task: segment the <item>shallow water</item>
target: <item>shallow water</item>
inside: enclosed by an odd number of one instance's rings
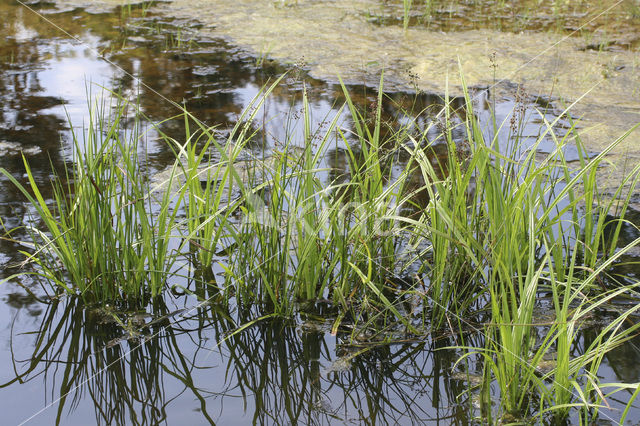
[[[33,335],[15,335],[13,346],[16,366],[25,384],[12,384],[2,393],[4,404],[13,407],[3,421],[14,424],[34,415],[34,424],[51,423],[57,414],[62,424],[85,424],[95,422],[109,424],[207,423],[230,424],[299,424],[424,423],[438,420],[450,423],[468,424],[470,420],[464,403],[449,404],[466,389],[463,380],[449,378],[456,355],[451,351],[433,352],[449,342],[431,342],[384,344],[363,348],[344,345],[344,338],[330,336],[325,330],[331,325],[310,321],[297,325],[268,322],[260,323],[239,334],[233,335],[222,345],[216,343],[236,327],[224,313],[208,306],[187,310],[169,318],[165,316],[135,336],[126,336],[107,314],[70,305],[61,305],[44,312],[38,333],[46,336],[45,342],[33,350]],[[33,392],[29,403],[23,404],[25,392]],[[13,374],[3,374],[3,381],[12,378]],[[36,412],[46,404],[48,408],[41,413]],[[67,399],[58,399],[68,391]],[[25,322],[20,313],[17,321]],[[168,311],[164,305],[158,311]]]
[[[242,319],[211,304],[198,304],[196,297],[168,296],[145,312],[122,312],[82,306],[75,300],[44,303],[25,291],[25,287],[42,298],[38,281],[25,275],[1,285],[0,317],[7,326],[0,332],[0,386],[0,406],[5,407],[3,423],[16,424],[29,419],[34,424],[140,423],[231,424],[263,423],[338,424],[419,424],[435,422],[462,424],[479,422],[475,393],[467,393],[467,377],[471,383],[482,372],[472,358],[467,372],[454,364],[461,354],[447,347],[460,343],[455,338],[404,342],[405,336],[394,336],[394,343],[351,345],[347,329],[331,336],[332,311],[320,303],[310,315],[287,323],[264,320],[234,335]],[[299,111],[303,80],[308,88],[317,125],[342,101],[341,89],[322,67],[332,62],[309,54],[312,64],[301,68],[285,63],[286,54],[275,43],[262,58],[254,44],[240,38],[223,19],[214,30],[197,22],[173,19],[149,6],[106,10],[100,5],[87,9],[37,2],[30,5],[81,42],[67,36],[15,2],[1,0],[3,38],[0,42],[0,165],[22,181],[25,173],[18,146],[26,155],[46,196],[52,167],[61,170],[73,146],[68,121],[79,130],[87,123],[87,92],[96,100],[103,86],[136,100],[149,121],[148,164],[153,173],[163,171],[172,159],[171,151],[153,139],[158,130],[178,139],[185,136],[180,120],[159,123],[180,111],[166,99],[185,104],[194,115],[224,135],[263,85],[288,69],[291,74],[268,100],[263,117],[264,128],[252,154],[266,156],[282,141],[293,112]],[[441,75],[421,74],[421,88],[434,90],[417,95],[391,68],[388,97],[399,105],[416,103],[414,112],[440,102]],[[489,106],[495,101],[497,119],[508,121],[515,102],[515,86],[506,82],[488,92],[477,89],[479,119],[489,128]],[[608,381],[639,381],[637,345],[627,345],[610,353],[602,370]],[[8,229],[27,223],[30,210],[5,178],[0,178],[0,218]],[[372,69],[361,75],[346,75],[357,105],[365,111],[376,97],[377,72]],[[560,111],[542,91],[524,97],[529,119],[523,133],[535,138],[540,127],[532,108],[538,108],[551,121]],[[22,258],[20,245],[0,238],[0,279],[15,273]],[[327,153],[326,164],[339,171],[347,162],[338,144]],[[383,111],[391,127],[407,119],[395,106]],[[205,299],[214,296],[187,279],[182,283]],[[264,37],[260,14],[255,12],[253,37]],[[482,346],[482,334],[470,332],[465,343]],[[302,1],[288,9],[269,3],[275,12],[313,6]],[[236,1],[236,13],[246,13],[250,4]],[[550,140],[540,146],[540,156],[554,149]],[[562,135],[570,124],[561,119],[555,129]],[[360,25],[346,11],[343,25]],[[214,16],[219,17],[231,5],[222,3]],[[604,419],[618,416],[613,410],[600,415]],[[471,34],[468,43],[475,43],[478,34]],[[361,76],[369,85],[355,85]],[[487,81],[474,81],[475,85],[486,86]],[[190,11],[184,3],[184,19]],[[570,160],[578,154],[567,151]],[[593,330],[603,325],[594,321]],[[591,338],[588,330],[583,344]],[[614,410],[621,404],[611,401]]]

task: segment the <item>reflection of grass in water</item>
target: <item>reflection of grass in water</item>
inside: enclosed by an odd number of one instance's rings
[[[329,335],[305,326],[296,329],[285,323],[277,321],[260,323],[229,338],[225,345],[224,356],[228,358],[223,368],[228,372],[224,387],[231,393],[239,392],[255,404],[253,421],[259,424],[282,423],[284,418],[293,424],[321,424],[356,420],[373,424],[411,421],[417,423],[426,422],[433,419],[430,409],[414,402],[418,400],[432,400],[447,414],[441,413],[438,417],[455,416],[467,423],[469,414],[461,407],[446,407],[447,402],[452,403],[463,389],[460,383],[453,383],[443,380],[454,360],[450,352],[433,350],[446,346],[442,343],[431,346],[426,343],[391,344],[384,342],[359,348],[338,344],[335,354],[331,353]],[[438,396],[444,390],[446,397]]]
[[[186,318],[179,318],[159,299],[150,311],[154,314],[137,321],[139,338],[120,327],[136,314],[86,306],[77,299],[69,299],[64,303],[55,300],[49,307],[38,330],[33,333],[35,346],[27,361],[15,361],[19,372],[15,378],[1,387],[44,379],[46,394],[53,395],[58,423],[64,423],[65,417],[86,402],[95,407],[96,423],[117,424],[157,424],[175,419],[171,408],[178,397],[195,402],[205,422],[215,423],[214,415],[228,399],[245,398],[245,412],[223,412],[223,418],[247,417],[258,424],[281,423],[286,419],[293,424],[324,424],[345,419],[345,411],[357,410],[360,420],[378,423],[394,419],[430,420],[429,410],[414,404],[416,398],[427,398],[444,390],[447,396],[440,401],[442,408],[452,412],[445,404],[463,390],[459,383],[451,385],[443,380],[454,359],[451,353],[433,352],[436,347],[423,344],[380,344],[360,349],[361,356],[350,358],[348,369],[330,372],[326,362],[339,356],[349,357],[350,349],[339,347],[334,354],[330,348],[334,338],[320,331],[295,327],[280,320],[255,322],[238,333],[232,313],[211,305],[187,313]],[[465,420],[467,414],[459,411],[456,416]],[[196,373],[206,371],[205,381]],[[202,339],[212,332],[214,340]]]
[[[32,175],[29,189],[20,187],[38,212],[47,232],[32,228],[38,272],[70,293],[80,292],[86,300],[110,301],[120,298],[139,307],[161,293],[190,246],[196,266],[205,272],[196,291],[203,297],[220,291],[219,298],[226,306],[236,306],[242,316],[269,315],[292,317],[302,307],[298,302],[328,299],[337,309],[332,332],[351,326],[353,340],[397,332],[424,333],[467,328],[470,321],[487,316],[485,346],[468,351],[482,354],[485,365],[484,406],[488,408],[492,382],[500,389],[501,405],[495,417],[566,416],[572,407],[595,410],[604,401],[594,380],[604,354],[633,334],[638,326],[620,328],[636,308],[625,310],[578,357],[570,357],[578,338],[578,323],[595,309],[607,307],[614,298],[635,292],[634,284],[608,289],[608,272],[615,261],[639,241],[618,249],[618,241],[623,219],[638,178],[638,165],[608,200],[597,190],[596,173],[607,155],[626,134],[593,159],[588,160],[577,137],[580,167],[574,170],[563,155],[574,128],[562,137],[553,133],[554,123],[546,123],[535,143],[525,147],[517,122],[510,127],[510,146],[500,146],[499,131],[487,141],[467,92],[462,112],[452,107],[449,98],[426,126],[385,124],[383,117],[385,98],[381,79],[377,98],[366,108],[357,107],[344,85],[343,91],[351,118],[348,128],[339,127],[338,114],[318,129],[312,129],[311,109],[305,92],[301,110],[302,141],[293,141],[293,121],[286,139],[261,169],[240,166],[241,149],[258,133],[253,122],[266,97],[279,82],[261,92],[223,146],[212,131],[184,111],[187,133],[184,141],[164,139],[175,149],[176,159],[165,186],[156,187],[154,202],[138,150],[139,133],[124,139],[120,127],[123,110],[110,122],[105,117],[92,121],[85,147],[77,146],[74,169],[67,175],[68,186],[56,185],[54,208],[41,197]],[[347,160],[345,174],[326,183],[320,160],[333,140],[343,145]],[[540,339],[533,313],[540,293],[551,293],[556,317]],[[224,246],[228,256],[219,262],[225,272],[224,285],[213,290],[204,283],[217,284],[211,273],[215,254]],[[554,349],[558,364],[541,378],[535,370]],[[557,149],[540,159],[535,148],[548,138],[554,141]],[[429,156],[436,150],[429,138],[435,131],[447,155]],[[409,281],[402,275],[411,267],[415,276]],[[417,174],[423,180],[416,189],[414,179]],[[405,209],[413,212],[409,217],[399,214]]]
[[[57,407],[56,424],[62,423],[66,409],[72,411],[85,399],[91,400],[94,407],[97,422],[107,424],[158,424],[166,420],[168,406],[175,396],[166,394],[164,376],[167,372],[184,385],[176,394],[189,390],[199,402],[202,414],[207,421],[214,423],[207,411],[206,394],[194,385],[192,354],[185,355],[177,339],[184,331],[169,322],[172,315],[162,301],[157,299],[152,310],[158,318],[139,329],[144,332],[140,338],[134,338],[119,326],[115,318],[122,322],[123,313],[87,307],[77,299],[68,299],[64,304],[57,301],[51,303],[35,336],[33,352],[28,361],[22,361],[17,364],[27,367],[12,380],[0,386],[5,387],[15,382],[26,382],[42,379],[41,373],[45,373],[44,388],[52,386],[50,393],[54,399],[52,405]]]

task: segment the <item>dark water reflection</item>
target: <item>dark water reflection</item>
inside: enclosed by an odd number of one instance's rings
[[[331,336],[322,322],[304,322],[299,326],[265,320],[239,332],[228,314],[211,306],[189,309],[171,309],[161,301],[154,302],[153,315],[118,312],[85,307],[74,301],[52,302],[41,316],[39,329],[16,335],[21,341],[30,340],[28,346],[13,342],[15,375],[3,373],[2,395],[8,394],[20,382],[23,386],[41,389],[34,397],[38,400],[44,394],[47,409],[39,414],[40,404],[17,404],[5,420],[14,423],[35,415],[36,424],[46,418],[67,424],[93,423],[94,415],[98,424],[149,424],[185,422],[189,424],[327,424],[331,423],[384,424],[442,422],[448,424],[468,424],[473,411],[463,397],[466,385],[460,381],[449,379],[456,357],[450,350],[437,350],[453,343],[446,341],[353,347],[342,344],[349,336]]]
[[[147,312],[127,313],[82,306],[78,301],[67,300],[44,303],[31,293],[40,294],[38,281],[29,275],[2,285],[0,315],[5,326],[0,332],[0,383],[0,406],[5,407],[2,423],[16,424],[35,415],[33,423],[182,424],[330,424],[470,424],[479,413],[466,381],[456,375],[464,365],[453,367],[460,354],[446,347],[461,343],[453,338],[357,347],[345,345],[348,336],[330,334],[331,321],[303,320],[292,324],[264,320],[236,333],[243,319],[212,305],[197,306],[193,298],[156,300]],[[25,179],[21,148],[27,156],[45,198],[50,198],[51,167],[62,171],[72,146],[69,120],[80,134],[87,121],[87,97],[99,97],[101,85],[136,102],[149,121],[149,167],[162,171],[174,158],[171,149],[152,140],[158,130],[180,141],[185,138],[184,120],[163,121],[181,112],[169,100],[185,105],[196,118],[225,134],[262,86],[287,70],[289,75],[270,97],[261,116],[259,141],[251,148],[263,155],[293,134],[293,145],[302,141],[302,130],[293,117],[300,111],[303,81],[309,93],[316,128],[345,100],[340,86],[308,78],[302,69],[259,60],[223,40],[191,38],[196,28],[155,15],[148,3],[117,10],[113,13],[88,13],[80,9],[58,11],[45,1],[31,5],[83,43],[78,43],[11,0],[0,0],[0,166],[24,183]],[[407,130],[417,142],[435,142],[441,126],[438,115],[444,103],[440,95],[408,92],[387,93],[383,109],[383,139],[411,122],[416,124]],[[497,97],[478,87],[475,113],[491,135],[490,108],[495,108],[498,122],[509,118],[515,102],[517,87],[500,87],[504,96]],[[30,211],[15,187],[0,177],[0,218],[7,230],[26,224]],[[533,141],[538,136],[541,122],[533,107],[551,122],[558,112],[545,100],[529,97],[524,102],[527,119],[522,133]],[[20,271],[22,245],[0,238],[0,280]],[[611,376],[637,382],[635,367],[617,361],[640,356],[635,345],[610,353]],[[329,180],[347,179],[348,159],[344,147],[336,142],[325,154]],[[349,86],[355,105],[364,116],[372,116],[377,96],[374,88]],[[433,167],[443,164],[447,150],[435,143],[432,158]],[[404,153],[397,146],[382,146],[390,156],[402,162]],[[463,99],[453,99],[459,115],[454,121],[464,120]],[[453,138],[464,146],[465,131],[456,127]],[[552,140],[539,146],[540,155],[553,151]],[[201,288],[194,290],[202,301],[214,295]],[[508,149],[508,128],[500,137],[501,149]],[[482,346],[481,336],[471,336],[464,343]],[[415,202],[418,207],[429,201],[418,191]],[[561,119],[556,129],[561,135],[568,123]],[[424,185],[417,175],[409,191]],[[477,364],[471,364],[471,374],[482,374]],[[342,127],[353,131],[346,115]],[[332,316],[320,309],[317,314],[320,318]]]
[[[9,345],[12,369],[1,372],[0,396],[13,407],[4,417],[5,425],[33,419],[34,423],[97,424],[248,424],[471,424],[479,421],[478,393],[468,390],[468,380],[478,381],[483,370],[477,358],[455,365],[462,353],[450,348],[464,339],[466,344],[482,347],[484,336],[477,333],[417,341],[399,339],[393,343],[350,345],[350,334],[330,335],[331,319],[323,320],[321,309],[312,318],[295,323],[264,319],[240,330],[236,316],[212,304],[197,304],[194,299],[156,300],[148,312],[118,312],[109,308],[86,307],[74,299],[50,302],[42,313],[29,311],[32,301],[14,299],[6,303],[17,311]],[[632,343],[611,351],[602,372],[630,383],[639,380],[634,363],[640,356],[635,338]],[[585,331],[581,343],[587,346],[599,330],[595,327]],[[15,400],[17,386],[32,393],[28,399]],[[608,401],[616,410],[617,402],[612,398]]]

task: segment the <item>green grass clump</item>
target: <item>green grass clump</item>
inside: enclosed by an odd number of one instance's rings
[[[303,99],[304,111],[304,148],[298,148],[286,140],[282,150],[275,152],[269,166],[261,171],[260,182],[242,190],[246,202],[241,206],[245,218],[240,225],[229,224],[230,243],[236,248],[230,257],[226,287],[235,289],[233,293],[242,305],[249,306],[256,302],[265,303],[269,310],[291,315],[295,303],[329,297],[348,312],[361,304],[353,301],[368,301],[395,312],[400,320],[404,319],[383,293],[387,279],[394,266],[396,233],[380,237],[393,222],[386,218],[394,211],[397,183],[385,189],[382,185],[387,178],[381,168],[378,145],[380,130],[379,108],[376,128],[372,133],[364,125],[364,118],[358,116],[345,88],[349,108],[355,118],[356,135],[360,140],[358,155],[347,144],[350,161],[350,179],[347,183],[333,182],[325,183],[319,177],[328,170],[320,168],[321,159],[334,132],[345,143],[347,138],[337,126],[338,115],[324,127],[323,134],[311,128],[311,113],[306,95]],[[355,309],[350,315],[358,316]],[[256,194],[261,189],[262,197]]]
[[[485,323],[486,347],[473,349],[484,355],[486,374],[484,407],[491,407],[490,387],[494,382],[499,388],[501,414],[519,418],[534,413],[552,412],[556,416],[565,417],[570,407],[597,408],[603,401],[595,379],[604,354],[637,332],[637,325],[621,327],[637,308],[628,309],[597,336],[598,343],[590,346],[577,359],[569,357],[578,342],[578,325],[586,314],[624,294],[636,294],[635,284],[603,291],[602,285],[612,264],[640,241],[618,248],[618,238],[630,198],[637,185],[640,165],[636,166],[607,202],[598,189],[595,175],[604,158],[631,130],[593,159],[580,158],[580,168],[573,170],[562,154],[573,129],[561,140],[552,131],[555,123],[549,123],[531,148],[522,150],[519,133],[511,135],[512,147],[499,147],[498,131],[492,140],[486,140],[473,114],[473,104],[466,91],[464,131],[472,152],[464,159],[459,157],[449,130],[444,132],[449,149],[448,174],[440,178],[418,144],[409,148],[428,184],[430,201],[419,220],[409,220],[417,232],[430,242],[430,259],[423,265],[430,284],[430,325],[432,329],[453,324],[470,326],[464,318],[471,318],[476,297],[484,300],[479,309],[490,313],[490,321]],[[536,321],[533,310],[539,306],[538,297],[551,292],[556,318],[549,327]],[[537,146],[546,137],[552,137],[558,146],[544,159],[536,158]],[[551,375],[541,378],[538,369],[545,357],[555,352],[557,364]],[[546,379],[554,381],[550,391]],[[451,123],[449,114],[445,111],[446,122]],[[540,338],[540,329],[547,330]]]
[[[101,302],[122,301],[136,305],[162,294],[175,261],[173,238],[177,211],[174,200],[168,190],[152,208],[149,187],[140,156],[141,123],[137,114],[131,131],[125,131],[127,103],[118,103],[110,114],[104,104],[91,109],[86,133],[81,140],[75,132],[72,166],[52,180],[53,200],[45,200],[26,158],[24,162],[29,184],[25,187],[4,170],[0,171],[16,185],[35,209],[41,226],[27,226],[32,238],[33,252],[25,254],[28,260],[37,263],[37,273],[53,284],[54,290],[61,289],[70,294],[79,294],[87,301]]]
[[[171,141],[176,153],[176,166],[185,180],[179,192],[185,197],[186,228],[188,232],[185,238],[194,248],[197,269],[204,273],[204,277],[210,275],[214,257],[225,234],[230,229],[228,224],[231,214],[246,200],[252,200],[256,189],[249,185],[247,178],[242,176],[238,164],[238,158],[257,133],[251,126],[258,112],[273,89],[279,84],[282,77],[258,94],[241,115],[224,144],[217,140],[214,128],[207,127],[184,109],[185,139],[184,143],[165,137]],[[234,190],[240,194],[240,199],[234,197]],[[218,160],[211,160],[212,156]]]
[[[151,188],[141,153],[139,121],[128,134],[124,125],[126,102],[117,106],[112,114],[93,111],[83,145],[76,137],[73,164],[54,184],[54,200],[45,200],[26,161],[28,183],[25,187],[3,170],[35,208],[42,227],[30,226],[34,250],[26,255],[37,264],[36,271],[57,287],[91,301],[144,304],[167,288],[167,280],[189,267],[200,271],[199,282],[221,296],[216,300],[239,310],[242,318],[271,315],[290,318],[309,304],[328,301],[335,309],[333,332],[347,325],[355,338],[383,336],[390,331],[418,334],[483,330],[484,345],[464,349],[481,357],[485,378],[481,397],[485,418],[518,419],[549,416],[562,420],[575,408],[591,419],[606,402],[605,386],[614,392],[630,388],[628,384],[601,385],[596,378],[604,355],[636,333],[638,326],[628,321],[638,308],[632,307],[620,313],[576,356],[580,326],[596,310],[607,309],[621,296],[637,298],[636,285],[613,280],[612,267],[640,240],[618,247],[626,212],[639,178],[639,164],[612,194],[604,195],[597,186],[597,172],[608,155],[633,129],[592,159],[587,157],[574,128],[559,137],[553,130],[558,121],[545,123],[536,141],[525,148],[520,126],[510,127],[507,139],[501,138],[503,124],[492,123],[491,133],[481,127],[466,86],[461,109],[448,96],[425,129],[416,123],[385,122],[383,105],[387,102],[381,80],[376,99],[368,109],[361,110],[342,84],[345,102],[333,118],[314,130],[307,92],[303,91],[300,141],[291,124],[285,139],[258,160],[248,147],[261,129],[255,123],[260,109],[280,80],[262,89],[225,140],[219,141],[215,132],[184,110],[185,139],[181,142],[160,134],[176,155],[165,184]],[[339,176],[322,160],[333,142],[346,152],[347,166]],[[548,296],[555,318],[542,324],[535,316],[542,295]],[[580,154],[577,167],[567,161],[564,154],[567,144],[575,143]],[[551,139],[557,148],[540,158],[537,147]],[[541,372],[540,365],[553,354],[556,363],[549,373]],[[498,392],[501,400],[494,414],[491,399]],[[349,122],[341,122],[342,111],[350,113]],[[224,272],[219,283],[213,269]]]

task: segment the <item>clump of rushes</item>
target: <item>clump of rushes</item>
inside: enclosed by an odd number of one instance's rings
[[[383,78],[381,77],[377,98],[373,106],[373,117],[368,117],[356,108],[344,84],[342,86],[352,121],[354,142],[349,141],[344,132],[339,132],[342,142],[345,146],[349,161],[349,182],[343,193],[346,199],[333,203],[341,212],[334,224],[336,233],[341,233],[347,237],[339,256],[342,270],[333,289],[334,302],[342,304],[344,308],[351,306],[355,300],[362,301],[351,314],[365,326],[390,315],[394,322],[399,320],[406,328],[415,331],[409,317],[401,307],[406,297],[411,295],[413,289],[397,293],[393,283],[397,271],[403,269],[405,261],[398,257],[400,244],[404,237],[401,222],[397,221],[397,214],[410,199],[402,193],[412,170],[400,164],[395,149],[400,144],[407,133],[404,128],[390,132],[387,139],[383,139],[382,107],[385,100],[383,88]],[[394,177],[394,171],[396,164],[402,168]]]
[[[176,159],[165,187],[154,200],[139,157],[140,125],[126,135],[122,122],[127,104],[119,105],[112,116],[93,111],[83,147],[76,138],[73,167],[54,183],[54,202],[45,201],[25,160],[29,183],[26,188],[2,170],[31,202],[44,226],[42,230],[30,226],[35,251],[26,256],[38,264],[37,272],[67,292],[80,294],[88,300],[140,303],[161,294],[169,277],[184,265],[178,262],[188,243],[198,268],[207,271],[202,282],[209,282],[215,258],[225,272],[220,301],[238,307],[243,318],[252,313],[290,317],[307,302],[329,299],[337,310],[333,332],[348,320],[355,337],[364,329],[377,335],[389,329],[418,333],[484,329],[484,347],[466,348],[469,355],[479,353],[485,368],[482,398],[485,416],[504,420],[531,417],[564,419],[575,408],[583,409],[585,420],[596,415],[610,393],[631,388],[631,384],[600,384],[597,377],[604,354],[637,332],[638,325],[628,321],[640,305],[622,311],[585,349],[578,348],[579,325],[597,309],[607,309],[620,296],[637,298],[636,283],[615,282],[607,273],[640,239],[618,248],[631,195],[637,187],[640,171],[638,164],[615,192],[606,197],[597,188],[597,171],[604,159],[633,129],[592,159],[581,154],[577,170],[564,158],[564,148],[573,137],[580,153],[585,152],[573,128],[560,138],[552,131],[556,122],[547,123],[536,143],[524,150],[519,132],[509,135],[510,147],[499,147],[499,125],[489,141],[474,115],[473,102],[465,86],[464,111],[458,115],[447,96],[435,122],[442,124],[438,143],[426,141],[436,123],[416,134],[417,125],[383,126],[383,79],[369,117],[356,107],[344,84],[345,106],[314,130],[307,93],[303,93],[302,141],[293,141],[294,127],[287,128],[287,139],[264,161],[237,161],[256,134],[254,118],[280,80],[262,90],[235,126],[223,147],[212,131],[185,111],[186,141],[165,140],[175,149]],[[334,178],[321,161],[332,141],[342,146],[349,160],[345,174]],[[542,324],[534,316],[541,294],[549,295],[555,318]],[[555,140],[557,148],[543,159],[535,155],[544,138]],[[492,388],[499,389],[499,413],[491,413]],[[556,365],[546,374],[538,368],[552,354]],[[340,126],[343,108],[350,113],[349,131]],[[446,155],[434,158],[431,152],[443,145]],[[180,180],[182,186],[174,192],[172,182]],[[406,271],[413,271],[410,283],[406,279]],[[226,249],[226,257],[214,256]]]
[[[350,98],[347,89],[343,86],[354,129],[353,135],[347,134],[337,126],[340,112],[330,121],[326,120],[322,132],[313,129],[306,91],[303,95],[304,144],[298,149],[290,140],[284,141],[282,150],[275,152],[268,166],[260,171],[260,179],[246,184],[241,208],[244,219],[238,226],[228,222],[229,245],[234,247],[227,268],[226,290],[232,288],[238,304],[245,307],[264,306],[267,311],[290,315],[298,302],[328,298],[343,308],[336,321],[336,328],[345,315],[364,326],[384,320],[413,327],[398,306],[400,301],[389,284],[398,263],[396,256],[397,243],[401,236],[394,221],[404,176],[392,181],[390,162],[393,158],[385,158],[380,146],[381,110],[383,95],[381,83],[372,131],[366,124],[367,118],[359,113]],[[337,180],[324,183],[320,177],[328,171],[318,168],[334,133],[346,148],[349,159],[349,181],[341,183]]]
[[[497,133],[492,141],[486,141],[473,115],[471,100],[466,90],[465,132],[471,151],[467,160],[462,162],[455,149],[449,149],[448,176],[439,177],[418,145],[408,148],[423,172],[431,200],[420,220],[404,219],[431,243],[430,259],[424,263],[432,305],[430,321],[433,330],[444,324],[459,324],[469,317],[470,302],[481,295],[491,318],[485,325],[486,347],[473,349],[470,353],[480,352],[485,359],[484,408],[491,407],[491,385],[498,384],[502,420],[549,412],[564,417],[571,407],[597,408],[604,398],[596,379],[598,367],[605,353],[631,336],[639,326],[622,327],[623,323],[637,308],[629,309],[597,336],[599,344],[591,345],[578,359],[570,360],[569,355],[577,346],[577,323],[596,307],[611,301],[616,296],[635,291],[635,284],[604,293],[601,286],[595,286],[614,262],[640,240],[616,250],[617,240],[630,197],[621,197],[623,186],[632,193],[637,184],[640,165],[635,167],[610,201],[598,203],[595,174],[603,159],[628,133],[614,142],[602,153],[589,161],[581,157],[580,169],[572,170],[563,156],[564,148],[573,129],[561,141],[554,136],[551,122],[530,150],[519,150],[519,134],[511,137],[518,149],[508,149],[509,157],[500,151]],[[552,324],[535,324],[534,309],[542,292],[552,293],[556,319]],[[557,141],[557,149],[542,160],[536,158],[536,145],[549,135]],[[550,375],[541,379],[538,369],[544,358],[555,351],[557,364]],[[449,132],[444,133],[450,148],[454,143]],[[545,380],[553,378],[554,388],[550,391]],[[474,189],[463,195],[472,180]],[[471,283],[473,291],[463,292]],[[446,122],[451,122],[445,110]]]
[[[535,144],[527,150],[521,149],[519,134],[511,135],[512,147],[499,147],[497,134],[487,141],[473,113],[473,103],[465,89],[465,112],[455,117],[448,98],[440,114],[445,125],[441,135],[448,155],[435,166],[429,153],[434,147],[412,139],[407,127],[390,133],[390,140],[382,140],[382,105],[385,100],[381,82],[371,120],[358,110],[343,86],[353,129],[350,133],[337,126],[335,119],[321,134],[312,130],[307,97],[303,97],[304,146],[298,150],[288,139],[264,169],[260,180],[241,183],[243,221],[238,225],[227,221],[226,244],[235,248],[226,267],[226,288],[241,308],[259,306],[263,313],[293,314],[299,301],[329,297],[339,309],[334,329],[347,318],[357,326],[353,329],[383,329],[391,324],[401,324],[411,333],[466,328],[476,312],[487,314],[485,347],[470,348],[469,353],[482,353],[485,365],[484,406],[490,408],[490,388],[496,384],[500,394],[500,416],[525,417],[531,414],[564,417],[571,407],[597,408],[603,399],[595,379],[603,354],[632,335],[636,327],[621,328],[624,320],[634,312],[631,308],[612,323],[578,359],[568,356],[576,349],[579,321],[617,296],[635,289],[631,285],[605,293],[596,285],[615,261],[634,245],[615,249],[630,197],[623,197],[623,188],[632,193],[637,183],[639,165],[607,201],[599,194],[594,174],[605,157],[626,135],[590,161],[582,156],[579,170],[573,170],[564,157],[564,149],[575,129],[559,139],[553,132],[554,123],[549,123]],[[345,148],[349,161],[347,182],[336,179],[322,184],[320,158],[333,132]],[[415,248],[409,263],[421,262],[422,283],[395,288],[396,272],[406,266],[398,252],[402,245]],[[398,213],[413,200],[405,190],[417,172],[426,184],[416,190],[428,193],[428,201],[419,215],[402,216]],[[534,315],[540,293],[551,293],[557,319],[550,324],[537,324]],[[418,329],[404,300],[423,296],[423,329]],[[557,149],[542,160],[534,154],[544,137],[556,140]],[[538,368],[554,351],[558,365],[543,377]],[[464,129],[467,150],[454,139],[454,121]],[[395,160],[393,147],[403,146],[410,156],[404,164]],[[311,140],[319,140],[317,151],[311,151]]]
[[[335,255],[343,241],[331,233],[331,223],[335,223],[336,209],[326,209],[331,203],[331,188],[324,188],[319,178],[318,165],[338,119],[339,113],[328,126],[328,130],[321,136],[311,128],[311,114],[305,90],[303,97],[304,113],[304,148],[298,148],[286,141],[282,150],[275,151],[265,167],[249,178],[249,182],[237,181],[243,195],[240,206],[244,218],[240,224],[228,224],[230,242],[235,248],[229,259],[230,263],[227,269],[227,289],[232,288],[239,304],[244,307],[263,302],[269,311],[290,315],[297,300],[313,300],[323,297],[327,289],[333,286],[334,272],[338,260]],[[311,150],[315,144],[316,152]]]
[[[49,202],[43,198],[28,161],[24,160],[28,181],[26,188],[5,171],[1,170],[21,191],[35,209],[43,227],[27,226],[32,239],[33,253],[25,253],[28,260],[37,263],[37,273],[67,293],[80,295],[88,302],[123,302],[129,305],[145,305],[150,298],[160,295],[166,286],[166,280],[176,260],[173,241],[178,201],[167,191],[151,206],[148,181],[145,177],[139,152],[142,135],[138,114],[130,131],[126,129],[123,121],[129,104],[120,100],[112,110],[104,103],[95,106],[90,110],[88,128],[82,139],[73,133],[74,149],[71,170],[65,166],[64,174],[53,179],[53,200]]]
[[[235,164],[246,145],[254,137],[256,132],[251,125],[264,102],[283,77],[281,77],[270,85],[261,90],[242,113],[223,146],[217,139],[213,128],[207,127],[185,109],[183,114],[185,125],[185,142],[178,141],[165,137],[175,146],[178,170],[185,182],[181,189],[185,199],[186,226],[188,233],[185,238],[194,248],[197,269],[204,273],[203,278],[210,277],[214,254],[218,251],[221,240],[228,228],[229,217],[245,198],[252,199],[252,195],[256,188],[252,187],[247,180],[242,178]],[[240,193],[241,199],[233,199],[234,188]],[[218,161],[210,161],[211,153],[217,153]],[[195,128],[192,133],[190,123],[194,123]]]

